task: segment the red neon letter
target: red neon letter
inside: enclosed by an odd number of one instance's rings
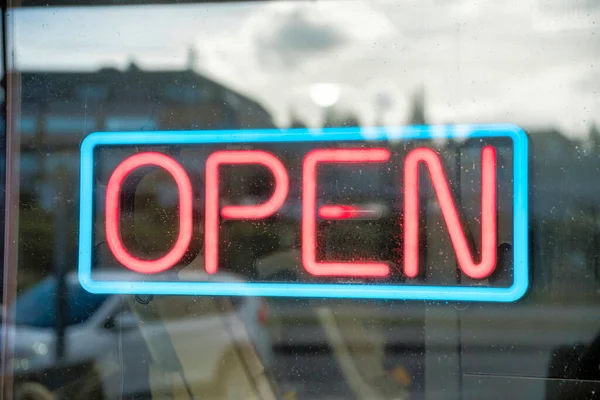
[[[273,173],[275,180],[275,186],[274,193],[268,201],[262,204],[249,206],[225,206],[221,211],[221,217],[229,219],[262,219],[276,212],[285,201],[288,191],[289,180],[285,166],[274,156],[267,152],[255,150],[237,150],[232,151],[218,151],[210,155],[206,162],[206,201],[205,224],[205,269],[208,274],[215,274],[218,268],[219,194],[219,178],[218,173],[220,164],[259,164],[265,166]]]
[[[304,267],[310,274],[320,276],[385,276],[389,274],[389,267],[386,263],[380,262],[363,263],[359,262],[317,262],[316,257],[316,197],[317,167],[319,163],[361,163],[384,162],[388,160],[390,155],[388,150],[377,148],[375,149],[320,149],[309,152],[304,159],[303,170],[302,228],[302,260]],[[325,215],[330,214],[331,208],[325,208]]]
[[[131,156],[118,165],[109,179],[106,191],[106,236],[109,248],[117,260],[126,267],[139,273],[150,274],[161,272],[170,268],[178,262],[186,252],[192,237],[192,187],[187,174],[178,162],[165,154],[153,152],[144,152]],[[179,194],[179,233],[176,243],[166,255],[156,260],[141,260],[131,255],[125,248],[122,242],[119,230],[121,188],[126,177],[137,168],[151,165],[158,166],[164,169],[172,175],[177,185]]]
[[[441,162],[438,156],[433,150],[425,148],[419,148],[410,152],[405,161],[404,182],[405,189],[404,232],[404,271],[407,276],[414,277],[418,274],[418,258],[419,248],[418,239],[419,205],[418,192],[419,188],[418,169],[419,163],[423,162],[427,165],[432,179],[433,185],[456,255],[461,270],[470,277],[474,279],[482,279],[488,277],[495,269],[497,260],[496,185],[496,152],[493,146],[485,146],[482,151],[482,211],[481,215],[482,243],[481,260],[479,264],[475,264],[465,237]]]

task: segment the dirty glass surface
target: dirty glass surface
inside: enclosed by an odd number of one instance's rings
[[[18,196],[18,235],[7,250],[18,252],[18,264],[4,266],[17,274],[16,298],[5,305],[14,345],[10,357],[12,392],[16,399],[529,399],[595,399],[600,388],[599,354],[600,310],[600,66],[599,5],[591,1],[354,1],[346,0],[12,8],[8,36],[11,48],[14,138],[18,138],[18,182],[10,196]],[[513,303],[364,300],[284,297],[90,294],[77,279],[80,190],[80,144],[92,132],[262,129],[467,124],[516,124],[526,132],[529,144],[529,291]],[[347,166],[322,170],[319,194],[337,203],[361,201],[382,216],[378,220],[330,221],[319,226],[320,259],[357,258],[396,259],[402,244],[397,234],[401,205],[398,169]],[[265,221],[231,221],[221,227],[218,279],[230,282],[303,281],[299,241],[300,195],[298,163],[314,145],[307,144],[264,147],[284,158],[291,175],[290,201],[284,213]],[[141,179],[129,200],[133,211],[121,234],[128,246],[149,258],[162,254],[175,242],[178,212],[174,181],[164,171],[154,170]],[[482,142],[458,145],[448,140],[430,143],[443,158],[459,208],[465,216],[474,249],[480,242],[478,162]],[[422,213],[421,251],[434,284],[480,285],[461,277],[430,183],[424,182],[424,199],[432,206]],[[255,204],[273,191],[272,177],[259,167],[226,167],[220,188],[225,204]],[[498,214],[498,270],[485,285],[509,286],[513,241],[509,217]],[[96,148],[95,190],[103,194],[111,169],[138,148]],[[199,182],[205,158],[215,147],[198,145],[179,149],[155,146],[150,149],[175,156]],[[511,213],[511,146],[498,141],[498,205]],[[205,281],[202,245],[195,247],[175,278]],[[100,233],[92,249],[95,264],[118,265]],[[402,155],[419,143],[389,143],[383,145]],[[109,277],[113,269],[93,271]],[[102,218],[93,224],[102,233]]]

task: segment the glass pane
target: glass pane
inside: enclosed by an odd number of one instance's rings
[[[511,2],[342,0],[338,1],[273,1],[117,6],[29,7],[13,9],[9,35],[14,50],[14,136],[19,139],[18,240],[14,243],[19,265],[6,265],[18,276],[16,301],[6,307],[14,321],[14,392],[18,399],[35,392],[70,399],[213,399],[483,399],[504,398],[550,399],[595,398],[600,389],[596,351],[600,327],[599,222],[600,132],[598,5],[554,0]],[[179,250],[177,258],[153,272],[162,256]],[[266,212],[264,207],[282,189],[281,202]]]

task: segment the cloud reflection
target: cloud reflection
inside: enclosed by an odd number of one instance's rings
[[[352,102],[362,121],[384,121],[390,124],[406,123],[405,100],[422,86],[426,93],[428,115],[432,123],[514,122],[525,127],[557,126],[571,135],[585,135],[593,122],[600,124],[600,108],[595,75],[598,68],[600,41],[590,24],[553,25],[552,29],[541,29],[539,23],[558,9],[554,0],[492,2],[407,0],[367,2],[296,2],[132,7],[109,7],[70,9],[16,10],[17,66],[22,69],[94,69],[108,65],[124,68],[132,58],[145,69],[185,68],[190,46],[198,51],[198,71],[260,101],[269,108],[280,125],[288,124],[292,112],[307,115],[307,120],[319,120],[321,110],[308,107],[298,111],[297,92],[309,92],[311,85],[321,82],[335,82],[344,88],[338,104]],[[563,14],[572,20],[584,10],[588,19],[598,19],[600,9],[589,2],[576,2]],[[399,105],[381,119],[379,98],[386,98]],[[351,98],[344,98],[344,93],[352,93]],[[387,92],[382,81],[390,84]]]

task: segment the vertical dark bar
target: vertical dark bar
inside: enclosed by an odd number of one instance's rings
[[[5,217],[4,213],[5,209],[6,181],[6,119],[6,100],[7,96],[6,83],[6,78],[7,64],[6,60],[7,56],[6,51],[6,31],[7,27],[6,22],[6,15],[7,7],[6,0],[2,0],[1,2],[2,18],[1,16],[2,30],[1,42],[2,48],[1,58],[2,66],[2,77],[1,81],[3,100],[0,109],[0,193],[2,194],[0,197],[0,227],[4,228],[5,224]],[[0,239],[3,244],[4,238],[4,229],[0,229]],[[4,247],[0,245],[0,255],[3,260],[4,254]],[[3,284],[0,290],[0,294],[3,293]],[[2,266],[2,272],[4,272],[4,266]]]
[[[13,27],[12,12],[18,0],[2,0],[2,36],[5,100],[3,110],[5,118],[5,133],[2,137],[3,152],[4,156],[3,161],[5,171],[3,212],[4,218],[3,257],[3,305],[2,330],[0,356],[0,395],[2,399],[11,400],[13,392],[13,372],[11,364],[13,357],[13,334],[10,329],[14,322],[14,316],[11,311],[16,295],[18,256],[19,187],[20,140],[17,126],[20,113],[20,82],[18,73],[13,69],[12,56],[14,49],[12,45],[10,31]]]
[[[2,246],[0,246],[0,251],[3,262],[5,254],[4,240],[5,236],[5,226],[6,183],[6,166],[7,154],[6,150],[7,130],[7,46],[7,0],[1,0],[1,25],[2,30],[1,41],[2,51],[1,55],[2,69],[2,75],[1,82],[3,98],[0,111],[0,187],[2,195],[0,197],[0,235],[2,242]],[[12,368],[8,368],[8,361],[11,358],[8,353],[7,338],[8,334],[7,327],[9,322],[7,302],[5,297],[8,293],[8,289],[5,292],[7,270],[5,262],[2,266],[2,301],[3,306],[1,343],[0,382],[0,397],[7,398],[12,389],[9,382],[12,381]]]

